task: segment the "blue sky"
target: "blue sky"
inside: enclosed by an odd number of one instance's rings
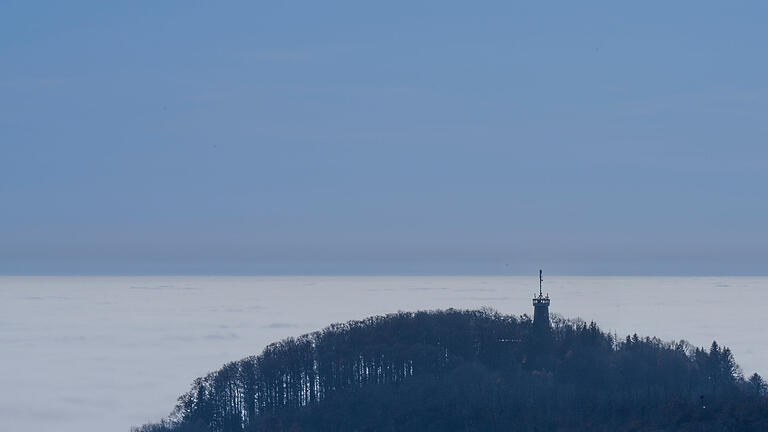
[[[4,2],[0,7],[0,274],[106,273],[287,274],[447,273],[534,274],[540,268],[559,274],[767,274],[768,252],[768,59],[766,52],[768,4],[761,2],[488,2],[481,4],[440,2],[250,2],[218,4],[199,2]]]

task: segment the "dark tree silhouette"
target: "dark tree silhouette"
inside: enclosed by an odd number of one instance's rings
[[[762,396],[768,394],[768,385],[758,373],[754,373],[748,380],[750,390],[757,396]]]
[[[765,382],[756,374],[745,381],[729,350],[714,342],[708,351],[683,342],[670,343],[636,334],[621,340],[600,330],[594,322],[553,318],[551,328],[534,327],[529,317],[506,316],[489,309],[474,311],[455,310],[393,314],[328,326],[325,330],[271,344],[259,355],[229,363],[219,370],[195,381],[189,392],[181,396],[168,421],[135,428],[136,432],[325,431],[509,431],[672,431],[768,431],[768,401]]]

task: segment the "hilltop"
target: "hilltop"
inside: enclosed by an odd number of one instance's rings
[[[168,420],[134,429],[143,432],[320,431],[768,431],[768,400],[765,383],[757,373],[745,380],[729,349],[714,342],[708,349],[697,348],[684,341],[671,342],[635,335],[620,338],[600,330],[595,323],[553,317],[550,327],[535,326],[527,315],[516,317],[486,309],[404,312],[332,325],[323,330],[269,345],[261,354],[227,364],[219,370],[194,381],[191,390],[181,397]]]

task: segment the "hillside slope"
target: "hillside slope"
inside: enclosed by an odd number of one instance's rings
[[[140,432],[321,431],[692,431],[768,431],[768,399],[763,381],[758,375],[743,379],[729,349],[713,344],[707,351],[683,342],[670,343],[637,335],[620,339],[601,331],[596,324],[575,320],[554,319],[551,329],[536,330],[528,317],[505,316],[491,310],[450,310],[392,314],[329,326],[324,330],[269,345],[262,354],[227,364],[219,370],[195,381],[166,422],[135,428]]]

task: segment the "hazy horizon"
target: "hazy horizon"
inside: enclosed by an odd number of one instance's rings
[[[395,277],[460,277],[465,276],[480,277],[484,276],[493,277],[530,277],[535,279],[537,273],[447,273],[351,273],[315,273],[309,272],[301,273],[188,273],[101,273],[91,272],[93,273],[0,273],[0,277],[137,277],[182,277],[186,276],[195,277],[301,277],[307,276],[328,277],[384,277],[388,276]],[[701,278],[724,277],[735,278],[768,277],[768,274],[757,273],[753,274],[726,274],[722,273],[702,274],[663,273],[657,274],[636,274],[622,273],[608,274],[586,273],[552,273],[546,275],[552,277],[615,277],[619,278],[626,277],[669,278],[689,278],[694,279]]]
[[[768,147],[763,142],[768,133],[768,57],[759,55],[768,36],[768,4],[706,2],[524,4],[504,2],[464,5],[439,2],[241,4],[225,6],[185,2],[132,4],[66,2],[43,5],[10,1],[0,7],[0,274],[530,274],[540,268],[557,274],[756,275],[768,272]]]

